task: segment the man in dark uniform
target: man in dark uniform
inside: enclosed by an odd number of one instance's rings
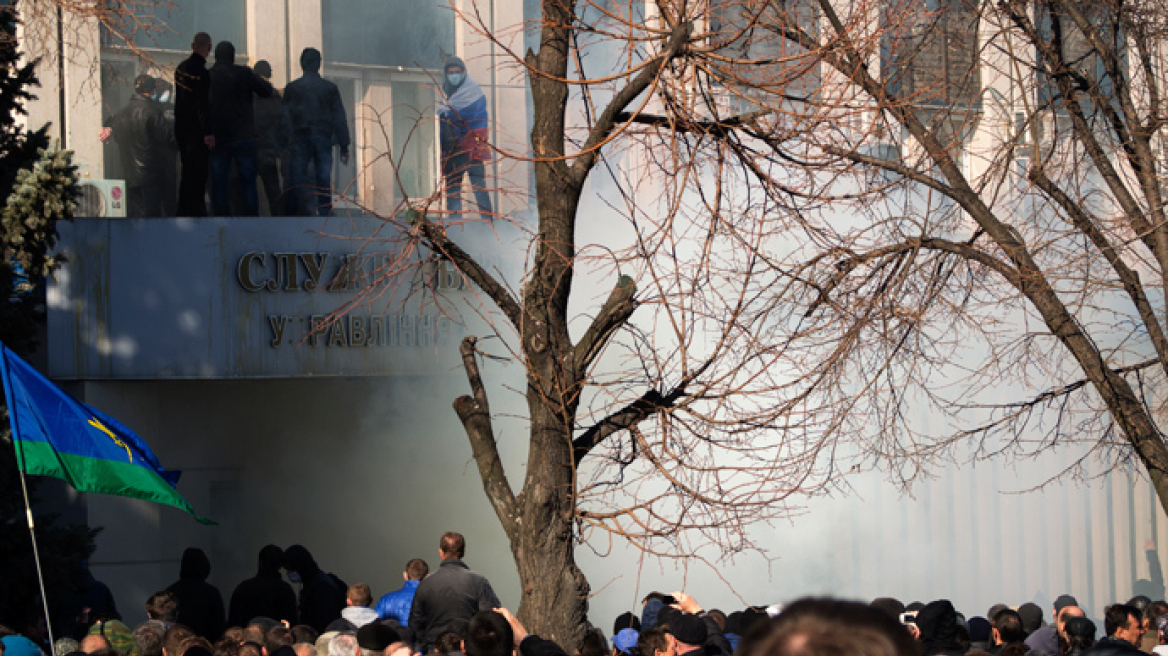
[[[205,60],[212,50],[212,41],[209,34],[201,32],[195,35],[192,44],[192,54],[177,67],[175,74],[175,135],[180,151],[182,165],[177,212],[179,217],[206,216],[205,191],[208,177],[210,150],[214,145],[209,116],[210,76]]]
[[[257,136],[258,160],[258,174],[263,186],[271,216],[283,216],[281,193],[282,189],[280,171],[282,155],[280,151],[283,140],[281,133],[281,94],[275,89],[269,98],[257,98],[254,102],[254,113]],[[272,72],[270,64],[265,60],[258,60],[254,67],[254,72],[270,83]]]
[[[300,58],[303,75],[286,87],[283,100],[283,128],[290,145],[291,188],[285,203],[288,214],[329,215],[333,207],[331,180],[334,144],[339,145],[341,164],[348,165],[350,138],[344,106],[337,85],[320,77],[321,54],[316,48],[304,48]]]
[[[272,96],[273,87],[249,67],[235,63],[235,49],[232,43],[223,40],[215,48],[216,63],[211,71],[211,96],[210,119],[214,145],[211,150],[212,200],[213,210],[217,216],[231,215],[230,194],[230,173],[233,162],[239,173],[243,205],[240,212],[244,216],[258,216],[258,202],[256,185],[257,167],[257,143],[254,116],[254,96],[265,98]]]
[[[174,156],[174,140],[162,107],[154,100],[155,78],[144,74],[136,78],[134,86],[135,94],[120,111],[107,122],[108,130],[102,130],[102,141],[112,136],[118,144],[126,180],[128,217],[162,217],[165,164],[165,158]]]

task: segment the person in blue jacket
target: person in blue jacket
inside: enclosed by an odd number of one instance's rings
[[[409,616],[414,596],[419,584],[429,573],[428,565],[423,559],[414,558],[407,563],[403,575],[405,582],[401,589],[385,594],[378,601],[375,608],[380,620],[394,619],[402,626],[408,626]]]

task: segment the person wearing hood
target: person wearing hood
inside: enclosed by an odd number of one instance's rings
[[[346,592],[347,586],[334,575],[324,572],[318,565],[309,551],[304,546],[296,544],[289,547],[284,554],[283,565],[293,583],[302,582],[299,598],[299,615],[300,623],[310,626],[319,633],[323,633],[331,622],[341,616],[341,612],[346,606]]]
[[[446,62],[443,88],[444,97],[438,109],[443,174],[445,183],[447,208],[452,220],[458,220],[462,209],[462,179],[468,175],[481,217],[487,222],[493,219],[491,198],[485,181],[484,162],[491,159],[491,151],[487,144],[489,137],[489,121],[486,98],[478,84],[467,75],[465,63],[455,56]]]
[[[270,544],[263,547],[259,553],[257,574],[252,578],[242,581],[235,589],[230,600],[227,623],[231,626],[247,626],[255,617],[266,617],[278,620],[286,620],[291,626],[298,623],[296,595],[291,585],[283,580],[280,571],[284,554],[283,550],[276,545]]]
[[[211,563],[202,549],[191,546],[184,551],[181,562],[179,580],[167,588],[178,600],[177,623],[185,625],[197,635],[208,640],[217,640],[222,634],[225,627],[225,613],[221,594],[218,589],[206,581],[211,571]]]
[[[916,625],[919,630],[918,640],[921,645],[922,656],[962,656],[966,651],[966,647],[960,643],[957,613],[950,600],[937,600],[925,605],[916,615]]]

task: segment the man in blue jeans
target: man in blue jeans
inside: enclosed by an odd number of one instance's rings
[[[291,186],[287,193],[286,210],[290,215],[329,215],[332,207],[331,179],[332,169],[332,151],[334,143],[339,146],[341,163],[348,165],[350,138],[345,111],[337,85],[320,77],[321,53],[312,47],[303,50],[300,59],[303,75],[285,88],[283,103],[284,132],[290,140],[289,151],[291,174]]]
[[[273,87],[249,67],[234,64],[235,48],[230,42],[222,41],[215,48],[216,62],[210,73],[210,114],[214,146],[211,151],[212,205],[215,216],[227,216],[231,215],[230,198],[231,165],[234,160],[239,173],[243,201],[242,216],[258,216],[257,173],[257,142],[254,118],[254,95],[267,98],[273,94]]]

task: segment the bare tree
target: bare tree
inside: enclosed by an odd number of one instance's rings
[[[0,8],[0,12],[19,17],[21,29],[18,37],[26,56],[53,64],[64,58],[88,64],[98,62],[101,45],[121,47],[151,62],[146,52],[156,39],[171,30],[165,19],[179,6],[172,0],[18,0],[10,7]],[[90,25],[98,28],[95,33]]]
[[[907,483],[971,443],[978,457],[1006,452],[1028,457],[1062,446],[1079,450],[1068,474],[1083,475],[1132,461],[1142,467],[1168,510],[1168,454],[1160,426],[1168,348],[1165,339],[1164,106],[1164,5],[1157,2],[907,2],[745,1],[718,4],[729,20],[713,35],[708,58],[677,60],[681,68],[661,92],[667,111],[627,115],[664,143],[678,143],[678,132],[702,157],[733,163],[734,174],[754,196],[736,206],[787,240],[758,250],[777,278],[790,281],[769,295],[772,348],[784,350],[785,366],[801,373],[782,388],[790,398],[805,398],[833,452],[851,447]],[[1031,398],[1002,404],[989,393],[1004,385],[1035,390]],[[950,430],[924,432],[917,418],[924,412],[951,418]],[[712,101],[715,91],[733,99],[729,111]]]
[[[1163,207],[1162,6],[1154,2],[910,2],[906,0],[661,0],[654,3],[543,1],[537,48],[514,60],[530,84],[533,107],[529,153],[499,153],[530,160],[535,176],[532,245],[519,290],[448,237],[436,197],[409,201],[398,258],[378,273],[398,275],[425,262],[428,249],[449,260],[478,291],[504,352],[488,353],[475,336],[463,341],[462,354],[472,393],[455,401],[489,499],[511,543],[523,591],[519,617],[533,629],[572,648],[583,634],[589,585],[573,560],[574,547],[598,530],[622,536],[654,555],[680,556],[748,550],[747,524],[789,514],[800,497],[822,492],[855,467],[881,466],[906,485],[971,443],[978,457],[1005,451],[1026,456],[1065,445],[1080,449],[1080,463],[1139,461],[1168,508],[1167,452],[1158,422],[1168,345],[1164,337],[1166,240]],[[514,488],[499,456],[489,396],[478,367],[484,354],[508,357],[524,366],[529,443],[521,488]],[[624,222],[624,238],[603,244],[578,243],[589,192]],[[616,281],[609,295],[577,318],[568,313],[577,274],[606,272]],[[987,392],[1011,383],[1035,391],[1033,398],[1003,405]],[[916,418],[926,412],[951,419],[951,430],[925,432]],[[462,17],[487,38],[495,38],[472,10]]]

